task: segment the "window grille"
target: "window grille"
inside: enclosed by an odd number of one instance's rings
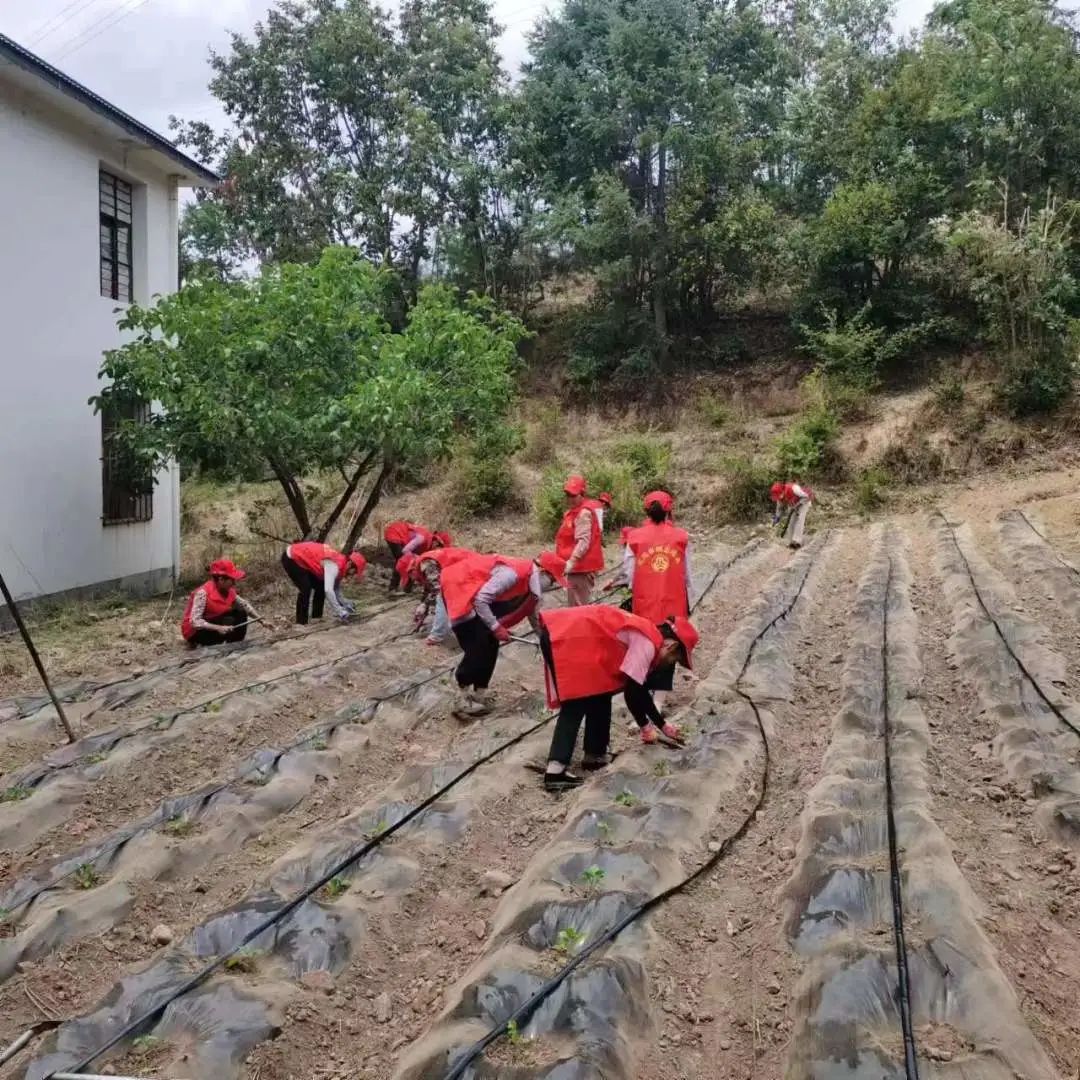
[[[101,410],[103,522],[106,526],[151,521],[153,516],[153,479],[149,472],[141,463],[133,462],[117,435],[126,421],[145,424],[150,422],[150,408],[147,402],[136,400],[111,399]]]
[[[121,301],[130,302],[132,298],[132,185],[104,171],[99,171],[99,242],[100,290],[102,296]]]

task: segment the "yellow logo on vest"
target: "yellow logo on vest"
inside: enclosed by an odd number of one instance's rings
[[[641,553],[637,559],[638,565],[647,566],[655,573],[665,573],[675,564],[681,563],[682,554],[679,548],[671,545],[656,545]]]

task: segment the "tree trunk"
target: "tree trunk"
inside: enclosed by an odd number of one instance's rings
[[[342,550],[346,553],[350,552],[354,549],[365,526],[371,514],[377,505],[382,493],[383,486],[394,470],[394,462],[385,460],[377,477],[344,543]]]
[[[361,480],[369,469],[378,452],[374,450],[365,455],[351,479],[347,480],[346,488],[317,533],[316,539],[324,543],[354,495]]]
[[[304,540],[309,538],[312,528],[304,494],[300,486],[292,474],[274,454],[268,454],[267,458],[276,477],[281,485],[297,523],[299,531],[299,539]]]
[[[667,161],[666,147],[660,144],[658,156],[658,173],[654,214],[656,226],[656,243],[653,282],[653,311],[659,363],[662,370],[666,370],[668,359],[668,326],[666,300],[667,284],[666,216],[665,205]]]

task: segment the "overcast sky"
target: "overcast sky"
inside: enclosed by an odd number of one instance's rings
[[[270,0],[0,0],[0,31],[31,50],[149,126],[166,134],[168,115],[219,123],[222,116],[206,89],[209,73],[207,58],[209,48],[224,49],[231,31],[247,34],[270,5]],[[502,51],[507,68],[515,73],[526,54],[524,35],[544,8],[557,6],[557,0],[494,0],[495,19],[503,26]],[[901,32],[919,24],[932,5],[932,0],[898,0],[896,24]]]

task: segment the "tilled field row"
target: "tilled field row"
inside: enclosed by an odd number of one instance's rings
[[[960,1076],[974,1080],[1053,1080],[1056,1072],[1020,1014],[1018,1004],[975,917],[980,908],[953,861],[948,844],[930,814],[926,762],[929,733],[916,692],[920,678],[915,619],[909,600],[910,574],[896,532],[880,535],[860,585],[852,620],[841,700],[822,777],[809,794],[794,872],[787,888],[785,931],[804,966],[792,1006],[796,1020],[786,1075],[791,1080],[850,1075],[896,1080]]]

